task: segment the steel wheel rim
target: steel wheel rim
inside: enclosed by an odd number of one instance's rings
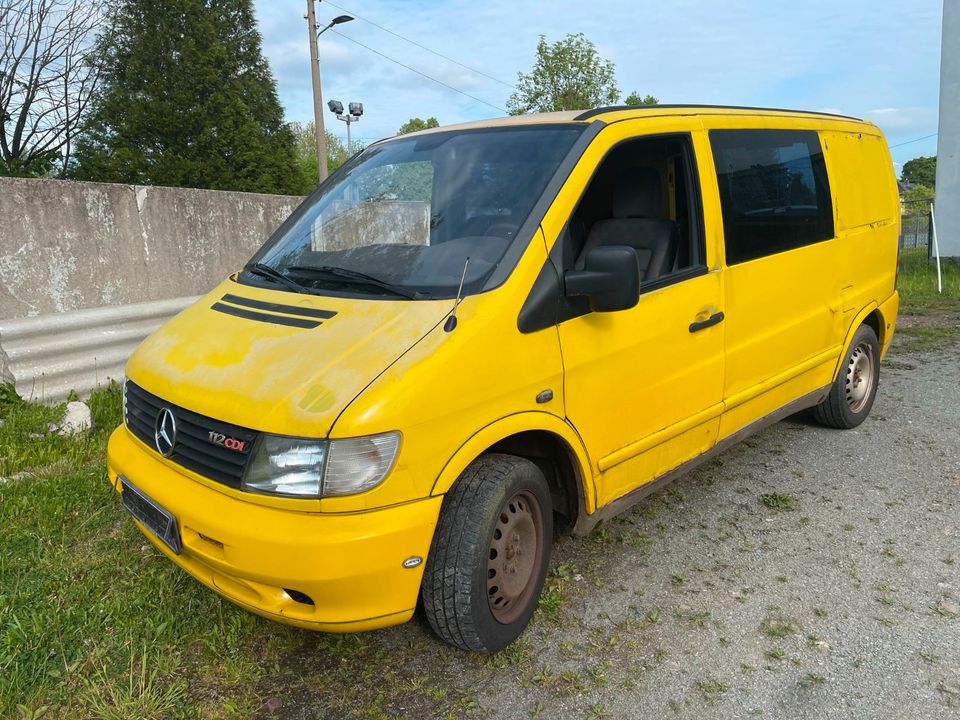
[[[849,409],[854,413],[860,412],[868,402],[872,392],[874,383],[874,363],[872,349],[868,343],[862,341],[854,349],[848,359],[846,370],[845,385],[845,391]]]
[[[509,624],[517,620],[527,607],[535,589],[538,571],[542,563],[543,550],[542,533],[542,513],[539,502],[531,492],[525,490],[517,493],[505,502],[498,513],[488,552],[486,589],[489,609],[494,618],[502,624]]]

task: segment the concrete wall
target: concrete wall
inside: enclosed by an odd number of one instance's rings
[[[21,397],[50,402],[62,401],[72,389],[82,395],[112,379],[120,379],[127,356],[147,334],[243,264],[302,199],[298,197],[36,179],[0,178],[0,383],[13,383]]]
[[[22,318],[50,313],[191,296],[204,293],[243,264],[270,233],[299,204],[299,197],[37,179],[0,178],[0,319]]]
[[[960,258],[960,3],[955,0],[945,0],[943,4],[938,149],[937,157],[936,224],[940,251],[942,256]]]

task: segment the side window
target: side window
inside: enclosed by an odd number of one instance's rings
[[[612,149],[598,167],[569,222],[566,241],[572,252],[566,252],[566,267],[583,267],[586,256],[594,247],[602,245],[624,245],[632,247],[637,254],[644,283],[649,284],[704,265],[704,257],[699,206],[698,184],[689,135],[667,135],[624,141]]]
[[[832,205],[823,153],[817,131],[753,130],[712,130],[709,134],[717,172],[723,218],[727,265],[732,265],[830,239],[834,235]]]

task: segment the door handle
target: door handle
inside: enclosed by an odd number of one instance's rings
[[[724,313],[722,312],[715,313],[705,320],[692,322],[689,327],[689,331],[692,333],[711,327],[721,322],[724,318]]]

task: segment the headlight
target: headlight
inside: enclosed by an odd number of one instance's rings
[[[321,441],[264,435],[250,459],[243,480],[242,489],[256,492],[304,497],[319,497],[322,483],[323,466],[327,448],[327,441]]]
[[[330,441],[263,435],[248,463],[242,484],[242,490],[262,493],[298,497],[313,497],[350,495],[368,490],[381,483],[393,466],[399,446],[400,434],[394,432],[379,435]]]

